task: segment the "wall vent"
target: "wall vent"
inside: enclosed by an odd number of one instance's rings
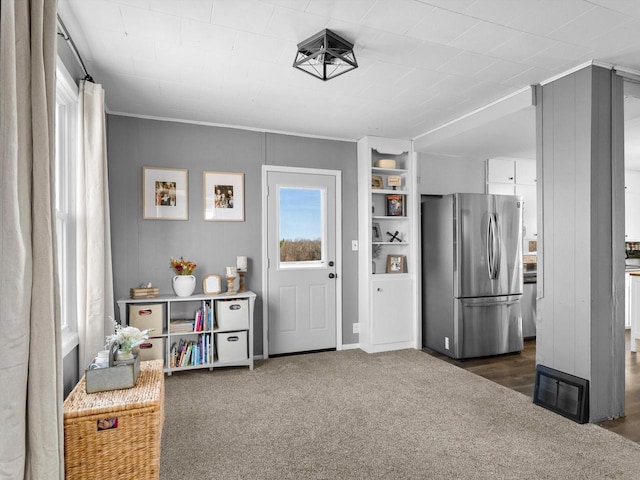
[[[533,403],[555,412],[579,423],[586,423],[589,419],[589,381],[542,365],[537,365]]]

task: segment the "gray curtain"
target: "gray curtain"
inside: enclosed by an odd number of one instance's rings
[[[56,0],[0,0],[0,129],[2,137],[0,144],[0,257],[2,272],[0,279],[0,402],[2,408],[2,432],[0,436],[0,478],[56,479],[63,478],[62,377],[60,339],[60,320],[56,303],[56,286],[54,266],[53,187],[56,32]]]

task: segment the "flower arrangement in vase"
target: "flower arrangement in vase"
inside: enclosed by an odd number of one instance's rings
[[[114,343],[118,343],[118,349],[117,360],[129,360],[133,358],[133,349],[148,339],[148,335],[152,329],[149,329],[142,331],[135,327],[128,326],[124,327],[111,318],[111,320],[114,326],[114,333],[106,337],[106,343],[105,348],[109,349],[110,345]]]
[[[195,289],[196,280],[192,273],[197,267],[196,263],[188,260],[184,260],[181,256],[179,260],[172,258],[170,265],[174,270],[176,274],[173,278],[172,283],[173,289],[177,296],[183,297],[187,297],[191,295]]]

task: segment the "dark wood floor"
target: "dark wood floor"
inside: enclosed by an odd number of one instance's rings
[[[423,350],[429,354],[436,357],[526,395],[532,398],[535,384],[535,340],[525,340],[524,350],[520,353],[460,361],[452,359],[436,352],[427,349]],[[625,417],[600,423],[601,426],[633,441],[640,443],[640,364],[637,353],[630,353],[629,348],[629,331],[627,331],[626,339],[625,360],[626,369],[625,380]]]

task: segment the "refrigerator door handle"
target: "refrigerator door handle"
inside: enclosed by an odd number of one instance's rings
[[[487,266],[489,277],[490,279],[495,280],[498,274],[499,258],[499,243],[496,230],[497,224],[496,215],[493,213],[489,215],[487,229]]]
[[[491,230],[491,220],[492,216],[490,214],[487,220],[487,270],[489,274],[489,278],[493,280],[493,238],[491,238],[493,233]]]
[[[501,248],[499,227],[498,225],[497,216],[494,212],[492,215],[493,241],[493,279],[497,279],[499,275],[500,262],[501,256]]]

